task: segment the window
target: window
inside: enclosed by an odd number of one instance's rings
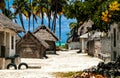
[[[12,36],[11,39],[11,49],[14,49],[14,36]]]
[[[113,31],[114,33],[114,47],[116,47],[116,29],[114,27]]]

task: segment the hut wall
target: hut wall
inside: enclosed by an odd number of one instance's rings
[[[120,41],[120,33],[119,35],[120,31],[120,21],[119,23],[115,23],[111,24],[110,28],[111,26],[110,30],[111,28],[110,34],[111,32],[111,59],[112,61],[117,59],[115,58],[120,55],[120,43],[119,45]]]
[[[13,56],[15,55],[15,37],[16,33],[15,32],[11,30],[5,29],[4,31],[0,32],[0,56],[4,57],[2,56],[6,57]],[[3,51],[1,51],[1,50],[2,50]],[[2,55],[1,53],[2,52]]]
[[[22,40],[16,44],[17,48],[16,46],[17,50],[17,54],[21,55],[20,56],[20,57],[25,58],[41,58],[44,56],[42,55],[44,51],[44,47],[35,39],[31,36],[29,35],[28,34],[26,38],[22,38]]]
[[[94,48],[95,43],[94,45],[94,40],[90,40],[90,42],[89,40],[87,44],[88,50],[88,55],[94,56],[94,50],[95,46]]]
[[[15,50],[15,46],[16,34],[14,33],[10,33],[9,36],[10,40],[9,44],[10,50],[9,56],[14,56],[16,54]]]
[[[98,54],[101,53],[101,44],[100,40],[95,40],[94,43],[95,41],[94,45],[95,43],[94,47],[95,49],[94,53],[95,51],[94,56],[97,57],[98,57]]]
[[[99,54],[99,58],[105,60],[103,61],[108,61],[106,62],[110,61],[111,56],[110,58],[111,54],[111,42],[109,37],[104,37],[100,39],[101,45],[101,52]]]
[[[19,45],[18,48],[20,46],[20,49],[17,49],[17,51],[20,55],[20,57],[25,58],[40,58],[40,51],[41,47],[40,49],[34,42],[23,42],[23,44]]]
[[[87,45],[88,49],[88,54],[92,56],[98,57],[99,53],[101,53],[101,44],[100,39],[96,39],[88,41]]]
[[[80,49],[81,44],[79,43],[81,42],[71,42],[69,43],[68,44],[68,48],[69,50],[76,49]]]
[[[51,48],[47,49],[47,54],[52,53],[56,53],[56,48],[55,41],[45,41],[51,46],[49,47]]]
[[[4,43],[3,44],[4,40],[4,33],[2,32],[0,32],[0,57],[1,55],[1,47],[2,47]]]
[[[6,33],[6,46],[5,44],[6,49],[5,56],[8,57],[9,57],[10,52],[9,54],[9,52],[11,47],[10,42],[10,34],[8,33]]]
[[[100,42],[101,40],[101,46],[102,44],[101,49],[101,53],[106,53],[110,54],[111,52],[111,45],[110,47],[111,43],[110,38],[106,37],[102,38],[101,38]]]

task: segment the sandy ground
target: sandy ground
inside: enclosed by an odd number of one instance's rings
[[[78,53],[80,54],[75,53],[78,51],[76,50],[72,50],[68,51],[58,51],[57,54],[59,55],[51,55],[53,54],[47,55],[48,57],[48,59],[26,59],[22,58],[21,61],[26,63],[30,66],[34,66],[39,68],[32,68],[21,70],[10,70],[4,69],[6,70],[0,70],[0,78],[57,78],[53,76],[52,73],[55,72],[62,72],[77,71],[83,70],[89,68],[93,66],[96,66],[101,60],[97,58],[89,56],[88,55],[84,53]],[[38,67],[42,66],[41,67],[41,68]]]

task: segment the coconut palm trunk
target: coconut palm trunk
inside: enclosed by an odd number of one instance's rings
[[[61,17],[63,16],[59,15],[59,46],[61,46]]]
[[[4,0],[0,0],[0,8],[2,11],[6,9],[5,8],[6,5]]]

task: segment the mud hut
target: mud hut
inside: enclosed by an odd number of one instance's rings
[[[29,31],[17,42],[16,46],[17,50],[17,54],[21,55],[20,56],[20,57],[25,58],[41,58],[46,57],[46,49],[50,47],[49,46],[45,41],[40,38],[37,37],[30,32]]]
[[[59,40],[55,35],[49,28],[44,25],[39,26],[35,31],[34,34],[37,38],[40,38],[46,42],[50,45],[49,49],[47,49],[47,53],[51,53],[56,54],[56,47],[55,42]]]

